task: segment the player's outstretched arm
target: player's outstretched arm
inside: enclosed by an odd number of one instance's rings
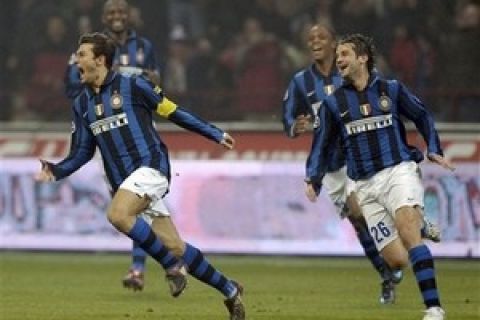
[[[443,156],[433,153],[431,153],[427,155],[427,156],[429,160],[439,165],[448,170],[453,171],[455,170],[455,168],[451,162],[443,157]]]

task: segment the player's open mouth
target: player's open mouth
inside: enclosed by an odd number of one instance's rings
[[[78,69],[81,75],[85,74],[84,73],[84,69],[80,67],[78,67]]]

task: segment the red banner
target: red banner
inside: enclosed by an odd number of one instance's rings
[[[289,139],[281,132],[240,131],[231,133],[236,140],[235,150],[228,151],[204,138],[186,131],[161,132],[162,138],[169,148],[172,159],[194,160],[199,159],[250,160],[282,160],[286,161],[295,160],[305,160],[310,149],[311,137],[307,135],[294,139]],[[69,133],[0,133],[0,157],[19,157],[56,158],[65,156],[69,149]],[[480,134],[449,133],[441,135],[442,144],[447,157],[454,161],[467,162],[480,162]],[[408,138],[410,142],[424,150],[422,138],[416,132],[409,132]]]

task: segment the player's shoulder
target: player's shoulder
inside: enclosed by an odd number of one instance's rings
[[[307,72],[311,72],[311,66],[307,66],[309,67],[306,67],[296,71],[294,74],[293,79],[300,79],[304,77]]]
[[[152,47],[152,41],[146,37],[141,35],[138,35],[137,33],[137,38],[136,36],[137,41],[141,42],[144,48],[148,48]]]

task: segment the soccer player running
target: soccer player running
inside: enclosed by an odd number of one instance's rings
[[[443,320],[445,313],[441,306],[436,281],[433,258],[429,249],[422,241],[420,229],[422,224],[423,208],[423,189],[418,163],[423,160],[423,155],[418,149],[407,144],[406,131],[401,116],[411,120],[427,143],[427,158],[447,169],[453,170],[453,166],[443,157],[438,135],[432,117],[419,99],[397,80],[385,80],[374,72],[374,48],[372,40],[364,35],[354,34],[345,37],[339,41],[336,50],[336,65],[345,82],[335,93],[327,98],[319,112],[319,117],[321,125],[315,133],[306,168],[306,195],[311,201],[315,200],[321,189],[323,179],[328,169],[328,152],[333,146],[334,138],[339,136],[345,149],[348,177],[353,180],[351,187],[355,192],[359,203],[378,249],[391,268],[395,269],[405,267],[410,260],[426,309],[423,320]]]
[[[87,87],[75,100],[73,106],[73,129],[70,153],[65,159],[56,164],[41,160],[42,168],[36,177],[38,181],[46,182],[58,180],[67,177],[89,161],[93,156],[97,146],[100,150],[106,174],[114,193],[112,200],[107,212],[108,219],[115,228],[135,241],[166,270],[167,280],[173,297],[179,296],[185,288],[187,271],[194,277],[218,290],[226,297],[225,304],[232,320],[240,320],[245,318],[245,311],[241,297],[243,290],[239,284],[227,278],[210,264],[199,249],[181,239],[171,219],[163,199],[169,189],[170,173],[170,166],[167,148],[153,126],[153,112],[187,129],[197,133],[230,149],[234,147],[234,139],[227,133],[183,109],[165,97],[161,89],[143,77],[125,76],[112,70],[112,65],[115,49],[113,41],[102,33],[85,34],[80,38],[76,58],[82,82]]]
[[[313,57],[314,63],[294,76],[290,83],[284,98],[283,109],[283,117],[284,129],[289,138],[294,138],[307,131],[313,118],[313,130],[318,130],[319,124],[318,113],[324,99],[335,91],[342,83],[342,79],[335,65],[335,51],[336,41],[334,32],[329,26],[317,24],[310,29],[307,43]],[[345,158],[338,139],[335,146],[330,149],[328,158],[327,171],[324,182],[330,197],[342,218],[347,217],[355,230],[359,241],[366,255],[381,277],[381,286],[380,303],[385,304],[393,303],[395,299],[394,284],[400,282],[402,275],[401,271],[393,272],[381,257],[369,232],[365,219],[362,214],[354,194],[347,194],[347,184],[348,178],[346,174]]]
[[[155,54],[152,43],[147,39],[138,35],[135,30],[130,27],[129,18],[130,7],[126,0],[109,0],[104,3],[102,18],[102,22],[105,27],[104,33],[114,40],[115,46],[115,55],[113,61],[113,68],[119,72],[126,75],[142,75],[146,77],[155,84],[159,85],[160,79],[160,71]],[[147,253],[135,242],[133,242],[132,255],[132,263],[126,275],[122,280],[123,286],[130,289],[137,290],[142,290],[144,286],[144,276]],[[67,97],[73,100],[83,91],[84,86],[80,78],[80,74],[77,66],[74,62],[74,53],[65,74],[65,89]]]

